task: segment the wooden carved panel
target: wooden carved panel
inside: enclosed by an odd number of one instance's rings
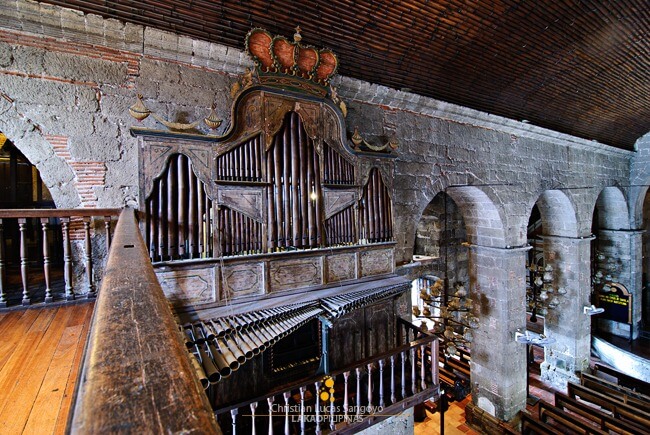
[[[259,222],[263,222],[263,214],[265,209],[264,198],[264,191],[262,187],[220,187],[217,192],[217,204],[224,205],[245,215]]]
[[[366,316],[366,335],[367,353],[369,357],[388,351],[394,344],[393,333],[394,329],[393,322],[394,317],[391,299],[365,308]]]
[[[264,129],[267,149],[271,146],[273,137],[281,128],[286,113],[293,110],[295,102],[293,101],[282,98],[270,96],[264,99],[265,112]]]
[[[322,265],[321,258],[306,258],[308,259],[286,260],[270,261],[270,291],[277,291],[300,288],[322,284]]]
[[[340,144],[345,143],[345,138],[343,138],[341,126],[339,118],[331,107],[323,104],[323,121],[324,129],[323,139],[329,143],[333,143]]]
[[[347,190],[329,189],[325,188],[323,191],[325,211],[325,217],[328,218],[353,204],[357,201],[358,194],[357,190]]]
[[[264,263],[250,263],[223,267],[222,298],[236,299],[238,297],[264,293]]]
[[[156,273],[164,293],[169,300],[176,306],[204,304],[215,301],[215,275],[214,268],[211,266],[206,268],[192,269],[179,269],[167,271],[157,271]]]
[[[364,309],[359,309],[345,315],[339,319],[336,319],[333,326],[330,331],[330,359],[331,369],[335,370],[350,365],[355,362],[363,360],[366,356],[364,341],[365,337],[363,330],[365,329],[364,320]]]
[[[301,102],[297,102],[295,105],[295,110],[300,116],[303,122],[303,126],[308,136],[313,140],[315,140],[321,136],[320,112],[321,110],[320,104]]]
[[[356,266],[357,262],[355,253],[346,253],[344,254],[326,256],[327,273],[326,271],[326,283],[331,283],[354,279],[356,278]]]
[[[374,250],[363,252],[361,253],[360,264],[360,275],[363,277],[378,275],[393,272],[393,249],[382,249],[380,250]]]

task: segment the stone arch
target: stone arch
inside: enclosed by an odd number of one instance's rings
[[[575,208],[572,202],[566,194],[559,190],[547,190],[541,194],[536,203],[541,215],[544,235],[549,235],[565,237],[578,237],[578,223]]]
[[[80,207],[81,201],[80,196],[74,184],[75,174],[67,163],[55,154],[53,146],[49,143],[38,125],[16,112],[12,104],[0,98],[0,129],[7,137],[38,170],[44,183],[50,192],[57,208],[75,208]]]
[[[504,224],[498,209],[492,200],[485,192],[474,186],[463,186],[461,187],[452,187],[447,189],[448,194],[458,206],[462,214],[466,225],[467,241],[472,244],[488,247],[502,248],[506,248]]]
[[[595,208],[598,212],[598,222],[597,223],[598,229],[619,230],[626,230],[630,229],[628,206],[626,199],[622,191],[617,187],[604,187],[596,201]],[[641,198],[641,211],[643,208],[642,203],[645,195]]]

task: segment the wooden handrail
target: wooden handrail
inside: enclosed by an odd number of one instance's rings
[[[69,426],[71,433],[221,433],[206,397],[192,367],[167,300],[157,280],[132,209],[125,209],[120,215],[91,326],[83,367],[80,374],[72,417]]]
[[[54,218],[69,217],[73,216],[78,217],[107,216],[116,216],[120,215],[121,209],[117,208],[78,208],[76,209],[0,209],[0,219],[7,218],[35,218],[50,217]]]

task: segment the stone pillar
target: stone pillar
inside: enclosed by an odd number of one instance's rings
[[[469,251],[470,262],[470,295],[476,307],[475,312],[481,325],[474,331],[474,341],[471,346],[472,358],[471,366],[472,400],[475,405],[500,420],[510,420],[526,407],[526,346],[515,342],[515,332],[519,329],[523,331],[526,326],[525,297],[526,252],[530,248],[519,248],[509,249],[472,246]]]
[[[613,274],[616,281],[625,286],[632,295],[632,323],[633,327],[632,336],[635,340],[638,336],[639,326],[642,319],[642,275],[643,269],[642,260],[643,230],[598,230],[598,249],[608,259],[615,261],[616,269]],[[599,329],[627,338],[630,336],[630,328],[627,324],[615,322],[604,319],[597,319]]]
[[[545,334],[549,337],[554,338],[556,342],[545,347],[545,361],[541,365],[542,379],[552,384],[560,390],[565,389],[569,380],[579,382],[578,373],[585,370],[589,367],[591,340],[591,318],[584,313],[584,307],[590,305],[591,285],[591,245],[592,237],[576,238],[553,236],[543,236],[546,264],[553,266],[553,297],[557,298],[559,305],[553,309],[549,309],[545,319]],[[563,294],[556,293],[559,288],[567,291]]]

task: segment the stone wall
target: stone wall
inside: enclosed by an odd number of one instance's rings
[[[540,198],[557,211],[542,216],[546,235],[581,238],[591,235],[593,210],[603,187],[616,186],[627,201],[632,230],[640,227],[647,182],[649,137],[641,139],[638,153],[619,150],[609,146],[432,99],[345,77],[338,77],[332,82],[349,108],[347,123],[348,136],[357,125],[364,139],[374,144],[389,136],[400,142],[395,163],[394,206],[397,264],[411,262],[418,223],[426,207],[437,194],[444,191],[455,201],[464,219],[467,238],[475,252],[469,262],[472,297],[479,301],[482,325],[477,334],[477,356],[472,376],[475,400],[493,403],[489,408],[499,419],[508,419],[520,409],[525,399],[523,369],[525,352],[513,339],[514,330],[525,325],[524,300],[525,252],[515,249],[527,245],[527,224],[533,207]],[[148,108],[169,121],[190,122],[205,117],[214,103],[218,116],[226,120],[215,134],[224,132],[230,118],[230,87],[251,63],[243,51],[161,31],[24,0],[5,0],[0,6],[0,129],[38,168],[58,207],[104,207],[139,206],[138,142],[128,131],[137,123],[127,112],[139,92]],[[151,116],[141,126],[163,129]],[[497,365],[508,354],[508,374]],[[514,379],[508,379],[511,371],[518,371]],[[568,356],[581,362],[582,355]],[[582,331],[574,339],[582,342]]]

